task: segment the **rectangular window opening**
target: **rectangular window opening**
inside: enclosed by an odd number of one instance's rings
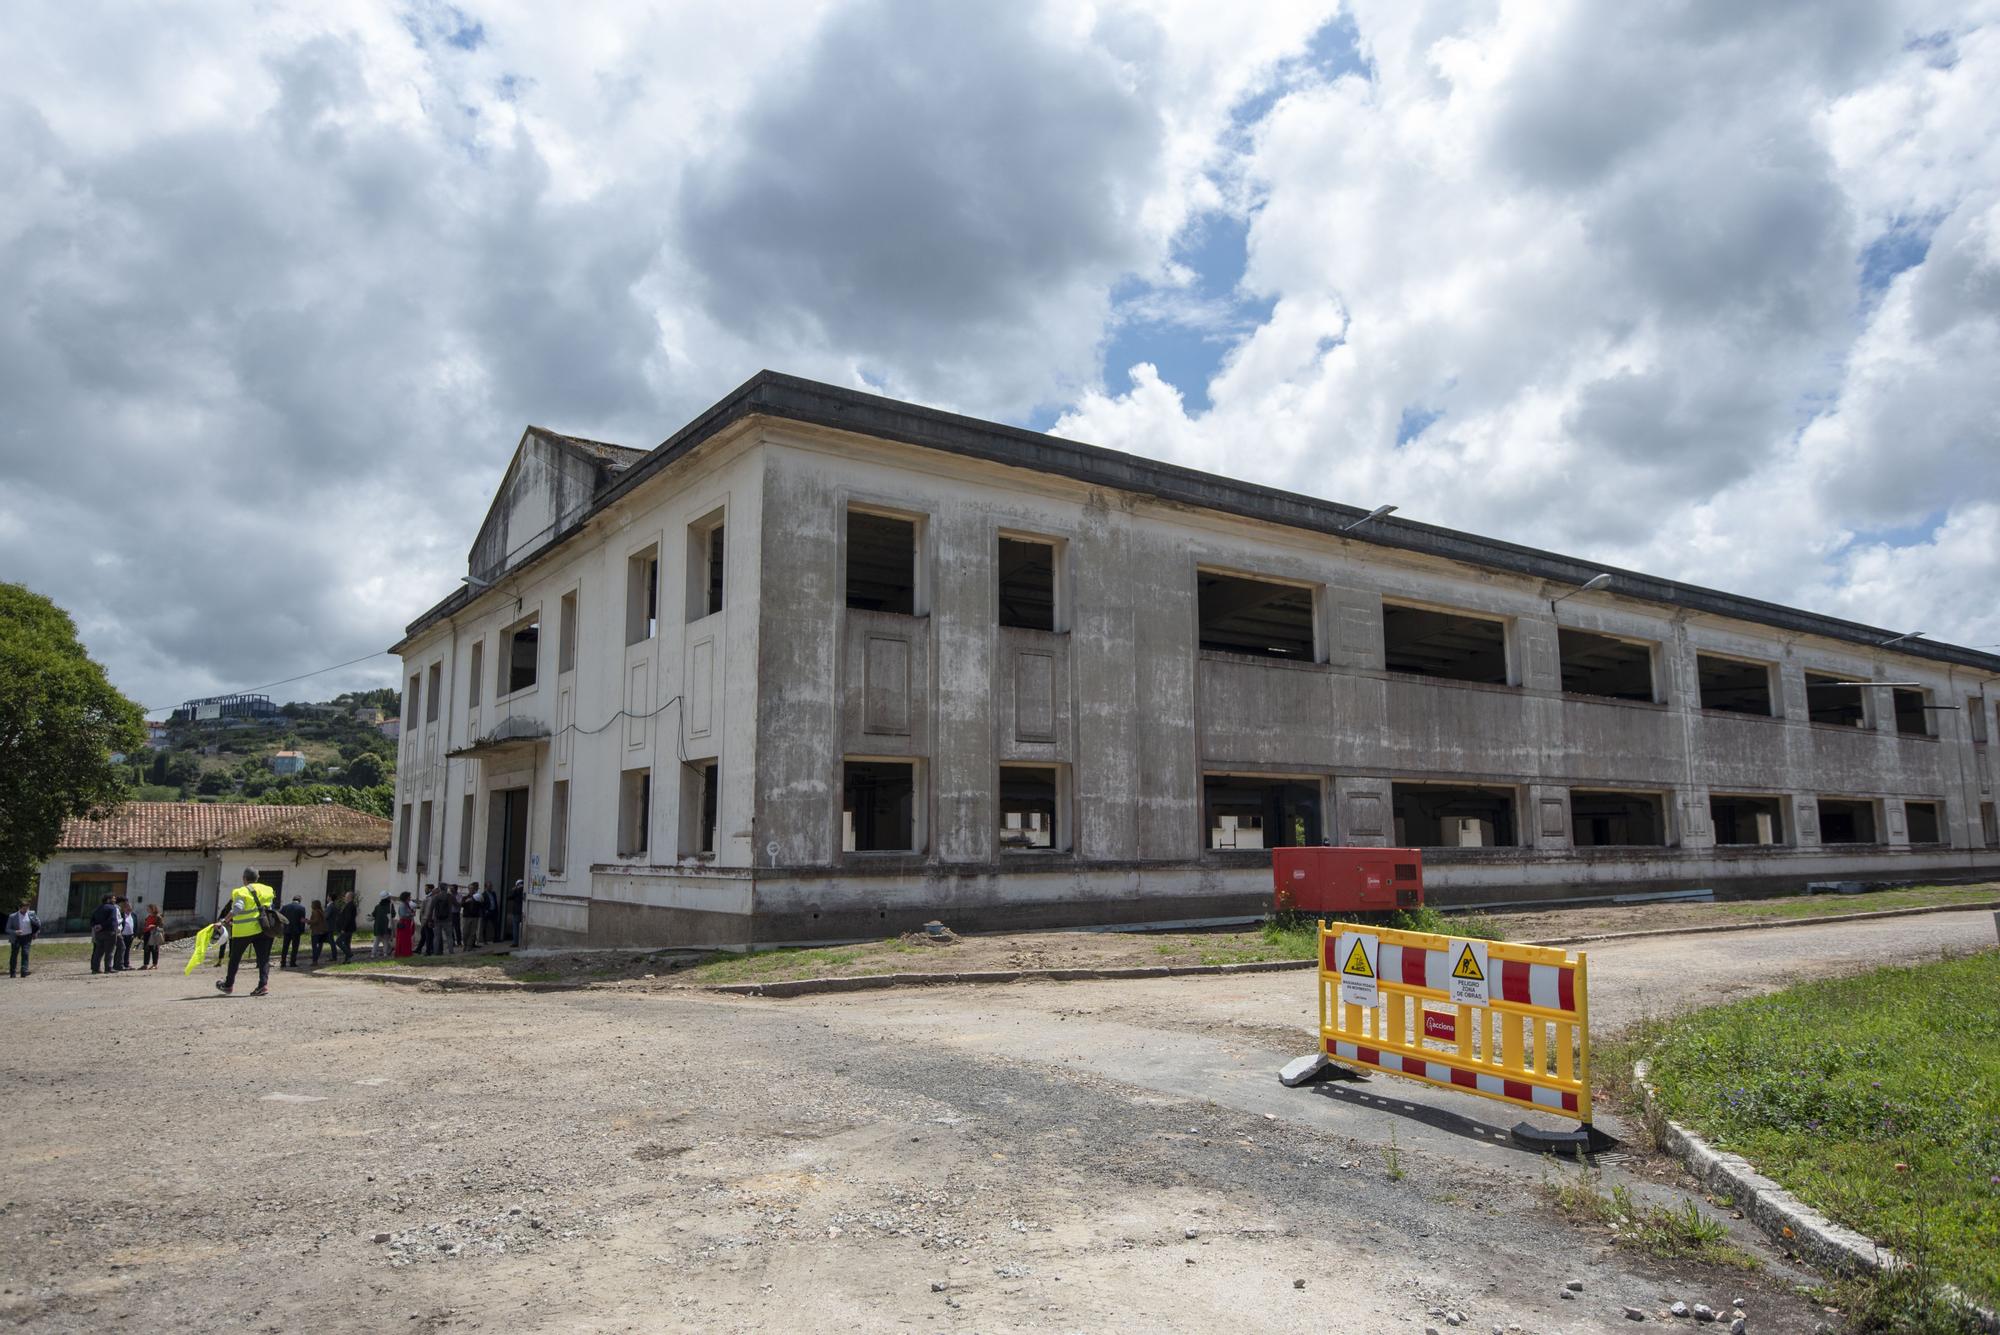
[[[1456,786],[1396,783],[1391,785],[1396,844],[1407,847],[1517,847],[1515,790],[1507,787]]]
[[[412,832],[412,803],[405,802],[401,805],[396,843],[397,851],[397,870],[403,871],[408,869],[410,858],[410,843]]]
[[[195,870],[175,870],[166,873],[163,887],[162,908],[163,912],[193,912],[196,908],[196,898],[200,872]]]
[[[474,794],[467,794],[462,797],[460,835],[458,847],[457,868],[460,873],[468,872],[471,865],[476,807],[476,800]]]
[[[618,853],[620,857],[638,857],[649,853],[651,810],[651,771],[649,767],[622,771],[620,782]]]
[[[1905,810],[1909,842],[1914,845],[1940,844],[1944,842],[1944,833],[1942,804],[1929,801],[1905,801]]]
[[[682,768],[681,820],[681,852],[683,856],[710,857],[716,852],[719,802],[719,760],[685,761]]]
[[[1813,723],[1860,728],[1867,727],[1864,687],[1835,676],[1806,672],[1805,679],[1809,721]]]
[[[848,760],[843,771],[843,847],[847,852],[916,851],[916,776],[913,762]]]
[[[470,674],[468,684],[468,707],[478,708],[482,701],[483,679],[483,640],[473,643],[470,652]]]
[[[1061,785],[1059,768],[1053,766],[1003,765],[999,774],[999,845],[1002,852],[1038,852],[1061,851],[1067,847],[1061,817]]]
[[[626,587],[627,597],[626,644],[636,644],[652,638],[657,632],[659,565],[659,548],[655,545],[635,554],[628,559]]]
[[[1873,844],[1878,843],[1876,805],[1873,801],[1822,798],[1816,802],[1822,844]]]
[[[1987,714],[1987,699],[1982,695],[1975,695],[1967,698],[1965,705],[1970,740],[1977,745],[1988,742],[1989,730]]]
[[[1571,795],[1573,842],[1576,847],[1663,846],[1667,844],[1664,805],[1660,794],[1572,790]]]
[[[578,594],[573,591],[562,596],[559,608],[558,674],[573,671],[576,665]]]
[[[418,821],[416,865],[419,872],[426,872],[431,867],[431,849],[434,803],[430,801],[423,801],[419,806]]]
[[[1715,794],[1710,798],[1710,813],[1716,844],[1723,846],[1767,846],[1785,844],[1782,801],[1774,797],[1746,796]]]
[[[1698,654],[1697,663],[1699,702],[1701,708],[1769,717],[1774,715],[1770,668],[1766,665]]]
[[[1928,707],[1930,693],[1921,689],[1905,689],[1899,688],[1892,691],[1896,729],[1900,735],[1931,736],[1931,713]]]
[[[1305,662],[1317,661],[1313,590],[1298,585],[1202,570],[1197,575],[1199,645],[1202,650],[1226,652]]]
[[[418,722],[421,695],[422,675],[420,671],[410,675],[405,704],[404,728],[413,730]]]
[[[1635,701],[1655,701],[1651,647],[1644,644],[1569,628],[1558,628],[1562,689],[1567,693]]]
[[[566,866],[569,817],[569,780],[556,780],[553,785],[550,818],[548,869],[550,876],[563,876]]]
[[[357,872],[353,869],[337,869],[326,872],[326,897],[329,907],[341,894],[352,894],[356,890]]]
[[[1485,684],[1509,685],[1505,623],[1500,620],[1384,603],[1383,610],[1385,668],[1390,671]]]
[[[440,707],[442,663],[434,662],[428,668],[426,685],[425,716],[426,722],[435,722],[439,720]]]
[[[1052,543],[1001,536],[998,542],[997,582],[998,624],[1005,627],[1050,631],[1056,630],[1056,548]]]
[[[1322,843],[1322,786],[1318,781],[1293,778],[1270,779],[1225,775],[1203,775],[1205,845],[1212,850],[1247,849],[1318,845]]]
[[[724,606],[726,541],[723,510],[718,510],[689,525],[687,547],[687,578],[686,621],[693,622],[722,611]]]
[[[1980,819],[1984,844],[1989,848],[2000,847],[2000,811],[1993,802],[1980,802]]]
[[[918,531],[915,521],[851,509],[847,515],[846,603],[849,608],[904,614],[916,613]]]
[[[532,618],[511,628],[506,634],[508,653],[505,668],[505,695],[535,687],[537,677],[540,627],[538,618]]]

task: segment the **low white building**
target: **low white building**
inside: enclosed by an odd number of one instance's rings
[[[142,905],[161,906],[169,928],[191,928],[214,919],[219,891],[236,885],[246,865],[285,896],[325,902],[334,891],[356,890],[364,913],[389,886],[390,822],[333,803],[304,806],[135,802],[113,808],[100,819],[74,818],[66,822],[61,844],[40,870],[37,911],[48,931],[86,931],[90,914],[106,893],[125,895],[137,913]]]

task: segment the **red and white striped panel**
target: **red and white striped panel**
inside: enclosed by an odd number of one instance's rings
[[[1497,976],[1491,980],[1491,995],[1497,1000],[1540,1007],[1551,1011],[1576,1012],[1575,971],[1572,967],[1490,959],[1489,966]],[[1425,988],[1444,993],[1451,991],[1450,964],[1447,952],[1382,943],[1378,966],[1382,983]]]
[[[1578,1112],[1578,1094],[1498,1075],[1464,1069],[1437,1061],[1430,1061],[1340,1040],[1329,1040],[1326,1045],[1329,1056],[1368,1065],[1437,1083],[1471,1089],[1490,1095],[1572,1113]]]

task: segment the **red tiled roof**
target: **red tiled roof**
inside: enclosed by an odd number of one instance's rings
[[[59,850],[199,850],[204,849],[301,847],[386,850],[390,844],[390,822],[334,803],[297,806],[215,803],[129,802],[108,810],[102,819],[72,818],[66,821]]]

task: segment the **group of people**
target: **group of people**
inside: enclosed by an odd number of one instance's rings
[[[377,957],[446,954],[467,951],[502,940],[503,930],[509,940],[517,943],[524,885],[516,880],[504,904],[494,886],[482,889],[477,881],[463,887],[453,883],[427,883],[419,897],[406,890],[394,899],[386,891],[373,910],[374,939],[371,954]]]
[[[90,918],[91,945],[90,971],[94,974],[158,968],[160,949],[165,939],[164,920],[156,907],[142,904],[143,916],[135,915],[125,896],[106,893]],[[130,961],[135,939],[141,947],[141,963],[135,967]]]

